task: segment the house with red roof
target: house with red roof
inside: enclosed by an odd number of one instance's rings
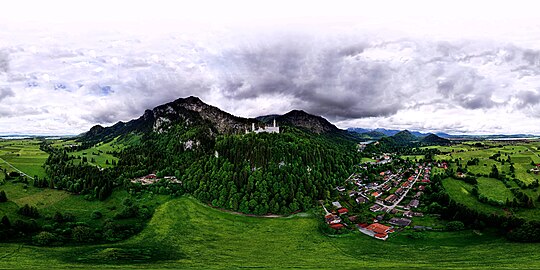
[[[347,208],[341,208],[337,210],[340,215],[344,214],[348,214],[348,212],[349,212]]]
[[[357,225],[358,229],[363,233],[372,237],[377,238],[375,239],[385,240],[388,238],[388,234],[394,232],[393,227],[388,226],[378,223],[374,223],[366,226],[366,224],[361,224]]]

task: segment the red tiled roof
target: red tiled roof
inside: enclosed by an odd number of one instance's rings
[[[376,238],[383,238],[387,237],[387,234],[385,233],[378,233],[374,235]]]
[[[338,211],[340,214],[344,213],[348,213],[348,209],[346,208],[342,208],[338,209]]]
[[[391,229],[389,226],[386,226],[379,223],[375,223],[366,227],[367,229],[372,231],[378,234],[386,234],[387,231]]]
[[[345,226],[342,224],[334,224],[329,226],[333,229],[337,229],[335,230],[343,228]]]

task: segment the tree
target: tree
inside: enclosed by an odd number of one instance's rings
[[[24,216],[30,217],[34,218],[39,217],[39,213],[37,208],[34,206],[30,206],[27,204],[26,203],[23,207],[19,208],[18,213]]]
[[[10,228],[11,227],[11,223],[9,219],[6,215],[4,215],[1,220],[1,225],[6,228]]]
[[[57,238],[55,234],[45,231],[43,231],[41,232],[32,238],[34,243],[37,245],[44,246],[48,245],[54,242]]]
[[[60,223],[64,221],[64,219],[63,215],[59,212],[57,210],[53,216],[53,220]]]
[[[463,222],[459,221],[451,221],[446,224],[446,230],[451,231],[456,231],[463,230],[465,227]]]
[[[77,226],[73,228],[72,233],[72,237],[75,241],[82,242],[89,242],[93,240],[94,236],[94,234],[93,229],[90,228],[85,226]]]
[[[4,190],[3,190],[1,191],[0,192],[0,202],[7,202],[8,199],[6,194]]]

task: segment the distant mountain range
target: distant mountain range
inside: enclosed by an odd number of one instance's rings
[[[447,133],[441,132],[433,133],[439,137],[449,139],[477,139],[481,140],[486,139],[514,138],[532,138],[539,137],[538,135],[526,134],[512,134],[508,135],[502,134],[478,135],[470,134],[452,135]],[[397,134],[403,130],[388,129],[380,128],[373,129],[361,128],[348,128],[347,131],[352,132],[359,133],[365,137],[369,137],[373,139],[379,139],[386,136],[393,136]],[[432,133],[424,133],[417,131],[408,131],[413,135],[417,137],[426,137]]]
[[[360,128],[348,128],[347,130],[351,132],[354,132],[362,134],[368,134],[377,136],[377,135],[382,137],[385,136],[393,136],[402,131],[404,130],[387,129],[381,128],[372,129]],[[409,131],[411,134],[417,137],[424,137],[432,133],[424,133],[416,131]],[[443,138],[450,138],[454,136],[446,133],[440,132],[438,133],[433,133],[436,135]]]

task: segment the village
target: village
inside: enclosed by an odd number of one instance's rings
[[[325,212],[325,221],[329,227],[335,230],[350,229],[357,229],[362,233],[380,240],[387,240],[390,233],[407,228],[412,228],[416,230],[431,230],[431,227],[423,226],[414,226],[414,217],[423,217],[424,213],[418,210],[421,205],[421,198],[426,187],[431,181],[432,166],[436,166],[442,169],[446,168],[446,164],[416,163],[401,160],[397,161],[391,154],[384,154],[373,158],[377,161],[360,164],[357,171],[348,177],[343,186],[337,186],[336,190],[339,194],[340,201],[333,201],[327,208],[322,201],[321,203]],[[355,211],[352,211],[342,204],[348,205]]]
[[[159,177],[154,173],[145,176],[133,179],[130,180],[131,183],[138,183],[144,186],[146,185],[150,185],[156,183],[160,181],[176,184],[181,184],[183,183],[174,176],[165,176],[161,178]]]

